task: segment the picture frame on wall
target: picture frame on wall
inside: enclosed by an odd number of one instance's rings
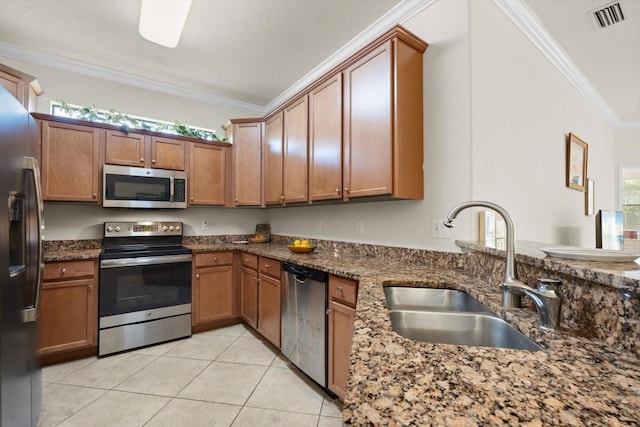
[[[570,132],[567,137],[566,164],[566,186],[581,191],[586,191],[587,181],[588,148],[588,144]]]

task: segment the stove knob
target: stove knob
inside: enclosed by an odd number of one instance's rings
[[[162,227],[163,231],[166,231],[164,232],[168,231],[168,227],[166,225]]]
[[[116,226],[115,228],[115,232],[120,232],[121,230],[120,226]]]
[[[180,231],[181,227],[179,225],[175,227],[176,232],[177,231]]]
[[[113,231],[113,227],[111,226],[107,226],[107,232],[111,232]]]
[[[174,231],[174,226],[170,226],[169,229],[170,231]]]

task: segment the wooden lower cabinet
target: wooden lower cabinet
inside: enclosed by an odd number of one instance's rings
[[[41,308],[39,320],[39,348],[41,356],[72,350],[77,350],[97,345],[97,291],[96,262],[92,260],[84,261],[57,262],[45,264],[44,279],[41,300]]]
[[[336,394],[342,401],[345,397],[350,363],[350,356],[355,317],[355,307],[357,292],[357,282],[330,274],[329,281],[328,360],[328,388]]]
[[[192,308],[192,326],[196,326],[217,321],[235,318],[234,301],[234,283],[233,252],[221,252],[219,253],[209,253],[195,254],[194,259]]]
[[[257,330],[266,338],[277,347],[280,348],[281,342],[281,283],[280,278],[281,264],[277,261],[262,257],[259,257],[259,264],[258,301],[258,323]]]
[[[240,316],[252,327],[257,328],[258,310],[257,312],[258,296],[258,275],[257,271],[243,266],[241,269],[240,288]]]

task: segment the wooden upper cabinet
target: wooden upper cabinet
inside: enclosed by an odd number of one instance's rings
[[[128,133],[112,130],[106,130],[105,163],[127,166],[142,167],[175,170],[185,170],[185,145],[184,141],[166,138],[145,136],[145,135],[128,132]]]
[[[284,200],[283,189],[282,185],[283,181],[283,113],[280,112],[267,120],[265,124],[265,136],[263,144],[263,169],[264,201],[266,205],[282,204]]]
[[[134,133],[128,133],[111,130],[106,130],[105,157],[105,163],[110,164],[138,167],[144,167],[145,163],[148,159],[147,149],[148,145],[147,136]]]
[[[30,112],[36,110],[37,97],[44,93],[41,88],[37,80],[33,77],[18,70],[12,68],[3,64],[0,64],[0,84],[9,92]]]
[[[357,59],[344,70],[343,152],[344,158],[344,198],[367,196],[388,195],[396,198],[423,199],[423,155],[422,54],[428,45],[399,27],[394,30],[398,33]]]
[[[190,205],[224,205],[225,201],[226,183],[226,147],[202,143],[190,143],[189,168],[189,184],[188,188]]]
[[[263,122],[258,121],[250,123],[233,123],[230,136],[232,141],[232,159],[233,177],[231,181],[232,187],[230,192],[231,200],[229,206],[262,206],[262,142]]]
[[[344,198],[352,197],[391,194],[393,189],[392,172],[392,88],[392,43],[387,42],[358,61],[344,71],[345,92],[344,97]]]
[[[318,200],[339,199],[342,194],[342,76],[339,72],[309,92],[309,197],[311,201]]]
[[[100,203],[100,181],[101,155],[103,151],[104,133],[102,129],[59,122],[41,121],[42,141],[42,188],[44,200],[55,201],[76,201],[96,203]]]
[[[151,168],[177,170],[185,170],[185,142],[180,140],[159,137],[151,136]]]
[[[284,203],[304,202],[308,200],[308,100],[307,95],[303,97],[284,109],[284,141],[283,164],[283,187]]]

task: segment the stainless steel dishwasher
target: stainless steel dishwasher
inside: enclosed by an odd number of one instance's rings
[[[283,300],[281,330],[281,340],[282,352],[287,358],[307,375],[323,387],[327,386],[326,375],[326,341],[327,273],[316,270],[287,263],[283,263],[283,269],[285,273],[283,292]]]

